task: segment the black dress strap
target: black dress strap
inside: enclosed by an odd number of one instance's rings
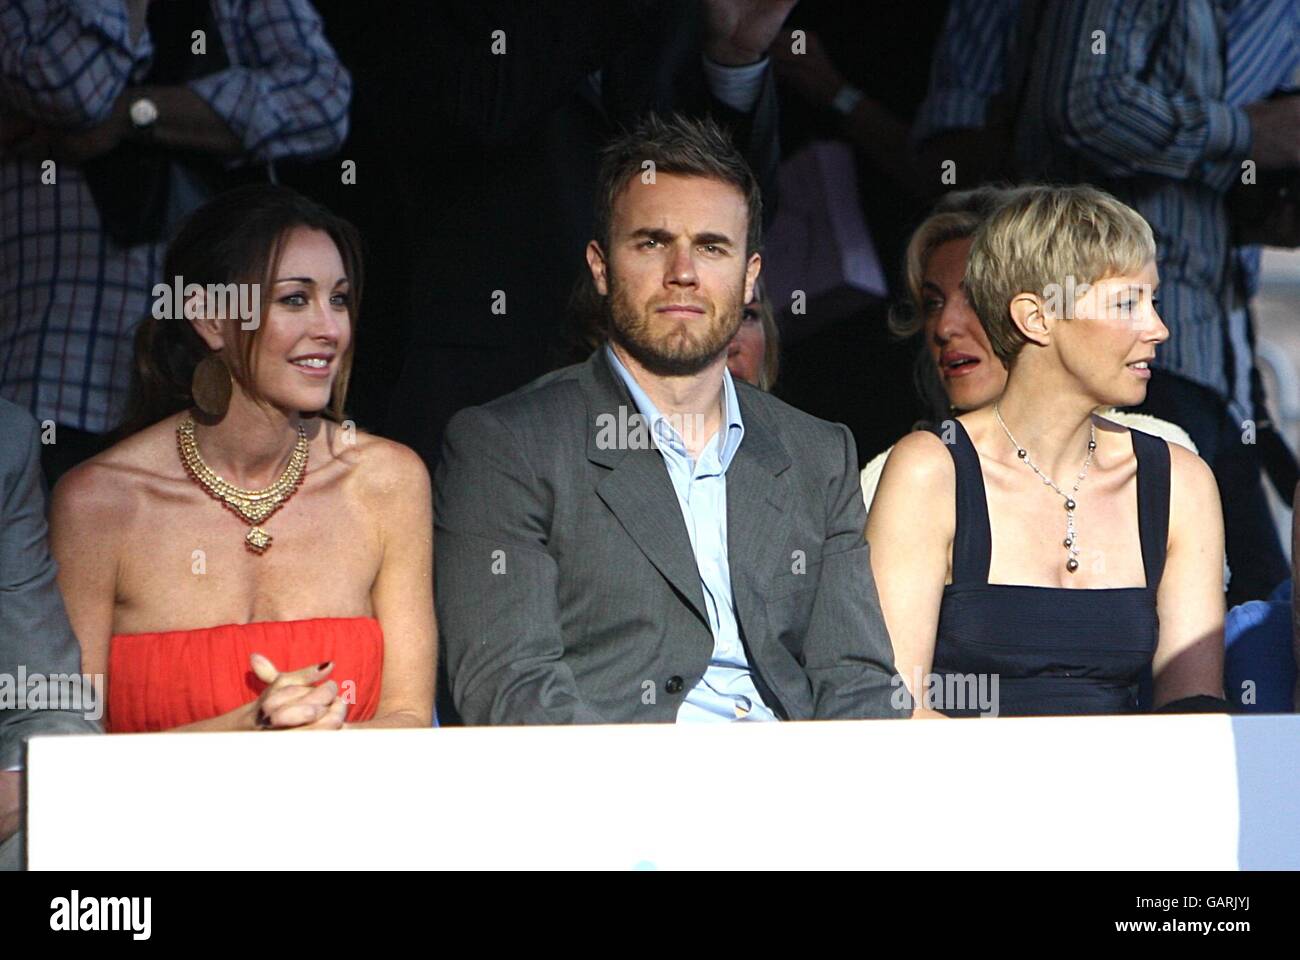
[[[1147,588],[1152,589],[1158,587],[1163,571],[1168,533],[1170,492],[1170,455],[1167,440],[1135,429],[1130,429],[1134,452],[1137,460],[1138,512],[1141,547]]]
[[[952,585],[972,583],[987,584],[991,558],[991,537],[986,496],[978,454],[961,422],[954,417],[931,427],[931,431],[937,435],[949,449],[954,461],[956,480],[956,523],[952,556]]]

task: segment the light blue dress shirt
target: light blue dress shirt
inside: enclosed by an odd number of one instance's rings
[[[727,550],[727,505],[726,472],[744,437],[744,427],[731,374],[724,369],[724,426],[701,452],[698,460],[690,459],[681,431],[658,410],[608,345],[605,351],[614,370],[626,384],[639,413],[645,418],[672,481],[695,557],[714,645],[711,661],[699,683],[691,690],[679,708],[676,722],[769,721],[778,719],[762,700],[754,682],[740,636],[734,609]]]

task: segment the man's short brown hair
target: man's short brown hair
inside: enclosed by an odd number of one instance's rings
[[[619,135],[604,148],[597,184],[595,207],[595,236],[603,251],[609,251],[609,234],[616,200],[631,178],[649,172],[704,177],[735,186],[745,198],[748,211],[746,257],[762,249],[762,199],[757,179],[726,131],[710,118],[694,119],[675,113],[663,119],[650,112],[634,128]]]

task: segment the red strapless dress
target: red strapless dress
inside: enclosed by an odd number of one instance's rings
[[[191,630],[115,635],[111,640],[107,679],[109,695],[106,728],[111,732],[147,732],[160,731],[220,715],[256,699],[265,687],[252,671],[248,657],[255,652],[266,657],[283,673],[331,660],[335,666],[325,679],[337,682],[342,697],[349,702],[346,722],[360,722],[374,717],[380,696],[383,656],[383,633],[377,619],[364,618],[325,618],[233,624]]]

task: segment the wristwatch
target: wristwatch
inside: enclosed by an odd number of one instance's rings
[[[128,109],[129,118],[134,128],[143,133],[151,131],[159,116],[159,112],[156,103],[147,96],[141,96],[131,102]]]

